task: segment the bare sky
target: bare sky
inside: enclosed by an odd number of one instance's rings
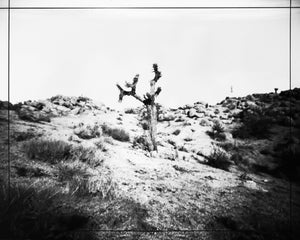
[[[264,7],[277,6],[284,7],[289,6],[290,0],[10,0],[12,7],[44,6],[42,7],[59,6],[193,6],[191,7],[199,6],[203,7],[204,6],[227,6],[236,6],[257,6]],[[292,0],[292,6],[299,6],[300,0]],[[0,5],[4,6],[8,4],[8,0],[1,0]]]
[[[261,9],[209,10],[205,9],[183,10],[98,10],[11,10],[11,102],[23,101],[29,99],[43,99],[57,94],[72,95],[85,95],[113,107],[126,107],[138,103],[127,97],[121,105],[117,102],[118,92],[115,82],[131,81],[136,73],[140,73],[140,81],[137,91],[144,94],[149,88],[149,81],[153,76],[151,65],[157,62],[162,72],[162,77],[158,84],[163,89],[158,101],[172,107],[203,100],[214,104],[230,94],[230,87],[233,86],[233,95],[239,96],[257,92],[271,92],[276,86],[281,90],[288,88],[289,71],[288,64],[289,9]],[[6,83],[7,79],[7,10],[0,10],[0,70],[1,82],[0,99],[5,99],[7,95]],[[293,47],[292,51],[293,63],[292,87],[300,87],[300,9],[293,9],[292,18],[293,22],[292,37]],[[284,5],[287,1],[281,0],[276,2]],[[15,0],[16,5],[23,1]],[[31,0],[33,5],[38,1]]]

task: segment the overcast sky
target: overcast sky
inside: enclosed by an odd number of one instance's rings
[[[41,6],[45,7],[54,6],[93,6],[193,6],[191,7],[199,6],[203,7],[204,6],[223,6],[227,7],[238,6],[247,6],[245,7],[254,6],[272,7],[277,6],[289,6],[290,0],[11,0],[11,7],[24,7]],[[300,6],[300,0],[292,0],[292,6]],[[4,6],[8,4],[8,0],[0,0],[0,5]]]
[[[131,81],[135,74],[139,73],[140,77],[137,92],[142,94],[149,90],[149,81],[153,78],[152,64],[157,62],[163,75],[157,84],[163,88],[157,102],[172,107],[203,100],[213,104],[231,94],[229,89],[233,86],[233,95],[242,96],[251,93],[273,91],[274,87],[284,90],[289,88],[288,42],[289,30],[289,9],[261,9],[209,10],[205,9],[183,10],[98,10],[11,10],[11,101],[16,102],[31,99],[44,99],[57,94],[70,95],[84,95],[116,108],[140,105],[134,99],[126,98],[122,104],[117,103],[118,91],[114,83],[122,84],[126,81]],[[300,9],[293,9],[292,50],[293,64],[292,87],[300,87]],[[0,100],[5,99],[7,95],[6,83],[7,79],[7,15],[6,10],[0,10],[0,34],[1,48],[0,67],[1,81]],[[284,4],[287,2],[283,0],[276,3]]]

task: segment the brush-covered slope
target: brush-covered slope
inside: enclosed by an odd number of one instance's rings
[[[277,94],[255,94],[240,98],[227,98],[219,104],[213,106],[200,102],[175,109],[168,109],[158,105],[158,152],[149,153],[145,111],[141,108],[118,112],[104,106],[95,104],[90,98],[57,96],[44,101],[28,101],[14,105],[1,101],[1,152],[1,174],[4,187],[7,179],[8,160],[10,158],[11,178],[10,199],[7,187],[1,188],[0,209],[1,237],[56,239],[152,239],[285,239],[293,236],[296,240],[299,215],[299,158],[299,88]],[[86,231],[78,233],[79,229],[134,230],[147,232],[108,232]],[[181,232],[177,230],[203,230],[222,229],[230,232],[215,231]],[[291,216],[294,232],[289,232]],[[9,127],[7,121],[8,107],[10,116]],[[158,232],[161,230],[170,230],[170,232]],[[290,216],[291,203],[293,211]],[[290,192],[293,197],[290,202]]]

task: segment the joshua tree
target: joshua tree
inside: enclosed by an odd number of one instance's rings
[[[132,96],[145,105],[147,110],[148,115],[148,119],[150,138],[152,145],[151,150],[157,151],[156,136],[157,113],[156,105],[155,103],[155,99],[159,94],[161,92],[161,88],[159,87],[156,89],[155,85],[161,76],[161,72],[157,70],[159,69],[158,68],[157,64],[153,64],[153,70],[155,74],[154,78],[150,81],[150,93],[147,92],[143,97],[143,98],[137,95],[136,92],[136,86],[138,81],[139,75],[138,73],[134,78],[132,83],[128,83],[128,82],[125,83],[125,87],[131,89],[129,90],[124,90],[118,83],[117,86],[120,91],[119,98],[119,102],[121,102],[124,96],[129,95],[127,96]]]

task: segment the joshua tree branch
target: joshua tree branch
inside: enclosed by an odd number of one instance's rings
[[[153,64],[153,70],[155,74],[155,76],[153,80],[152,81],[156,83],[159,79],[160,77],[161,79],[161,73],[162,72],[158,71],[158,65],[157,64]]]
[[[117,86],[120,91],[119,98],[119,102],[121,102],[123,98],[123,96],[132,96],[138,100],[138,101],[143,102],[142,98],[137,95],[136,92],[136,86],[138,81],[139,75],[137,74],[134,78],[132,83],[125,82],[127,83],[125,85],[127,88],[131,88],[131,90],[129,91],[124,90],[118,83]]]

